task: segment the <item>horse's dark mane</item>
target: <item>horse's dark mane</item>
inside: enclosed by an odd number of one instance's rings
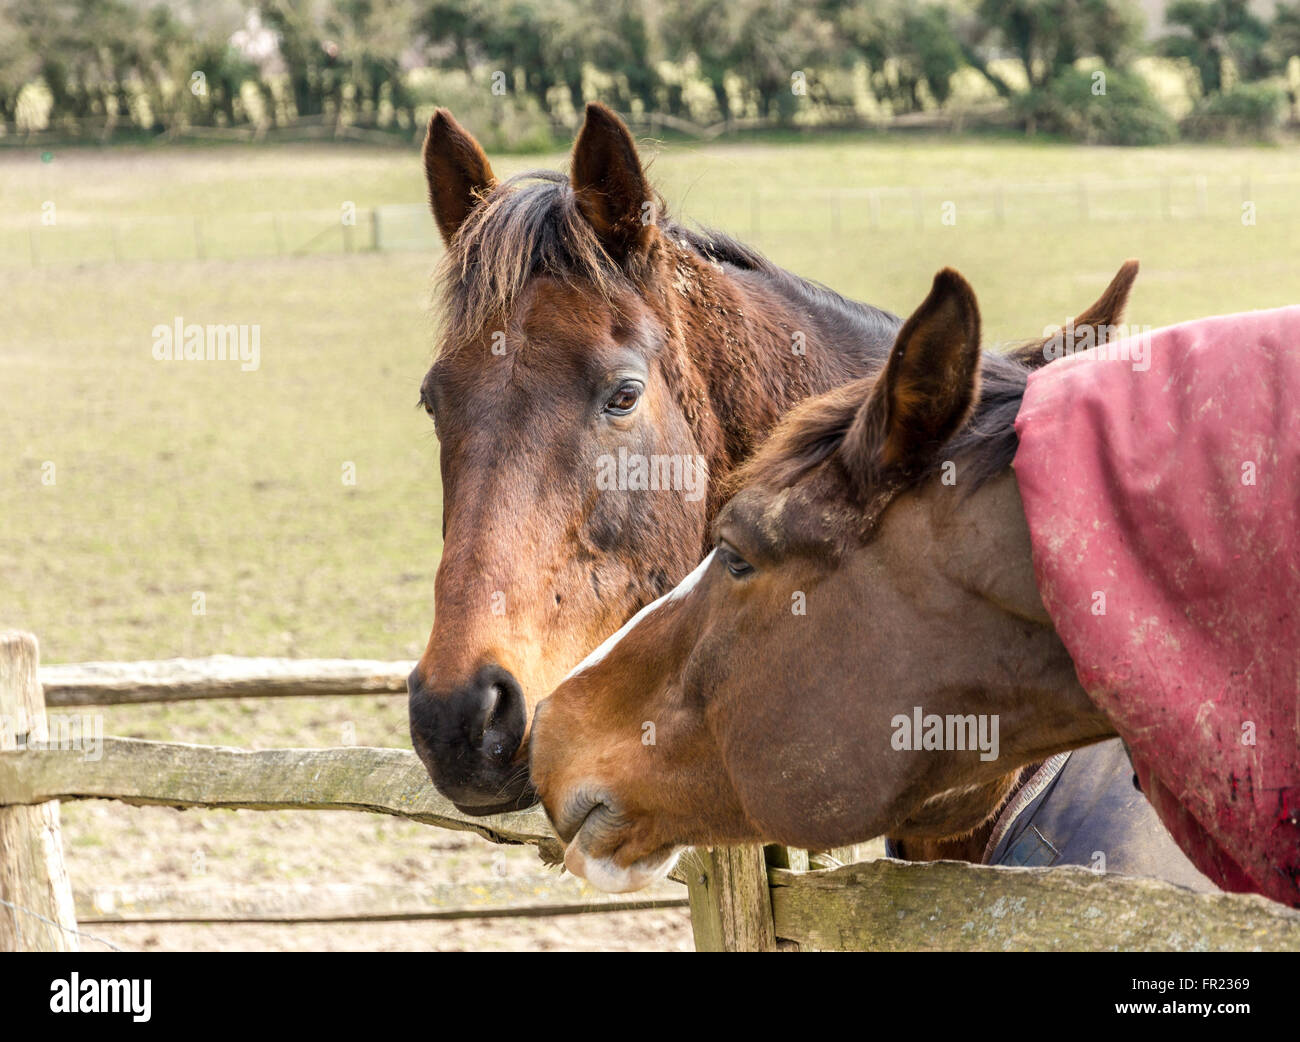
[[[835,454],[879,375],[874,373],[794,407],[751,460],[741,467],[729,483],[730,492],[750,483],[780,490],[796,483]],[[1014,423],[1021,405],[1031,366],[1011,355],[986,351],[982,353],[979,397],[968,421],[944,446],[943,458],[963,462],[959,469],[959,485],[968,495],[1010,467],[1019,445]],[[909,485],[916,486],[938,471],[943,460],[937,457],[930,466],[909,476]]]
[[[632,276],[612,259],[579,209],[569,177],[555,171],[539,170],[519,174],[496,185],[464,222],[441,262],[437,278],[445,327],[478,332],[495,315],[510,309],[531,278],[547,275],[594,289],[605,301],[612,301],[618,293],[632,289]],[[660,200],[657,223],[662,235],[691,249],[703,259],[761,275],[785,295],[836,320],[844,332],[872,340],[895,332],[901,320],[885,311],[846,299],[823,285],[802,278],[779,267],[747,245],[721,232],[685,227],[669,217]]]
[[[845,297],[821,283],[804,278],[778,266],[751,247],[729,235],[709,228],[694,230],[669,221],[663,226],[666,233],[686,242],[706,259],[728,264],[743,270],[761,273],[784,295],[820,314],[828,314],[872,339],[895,333],[901,325],[901,320],[890,312]]]
[[[969,494],[1010,468],[1018,447],[1018,436],[1014,424],[1023,400],[1031,366],[1011,355],[984,351],[981,367],[980,396],[971,417],[946,447],[951,458],[966,461],[959,473],[959,485]]]

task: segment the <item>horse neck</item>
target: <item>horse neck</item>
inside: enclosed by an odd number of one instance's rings
[[[981,618],[981,640],[968,643],[953,641],[951,651],[970,672],[953,690],[978,689],[999,721],[1000,747],[997,762],[1006,773],[972,778],[969,763],[956,758],[943,759],[926,783],[935,794],[917,808],[891,833],[907,858],[955,856],[978,860],[996,816],[1032,772],[1024,769],[1055,754],[1112,736],[1113,730],[1079,683],[1070,657],[1041,601],[1033,568],[1029,532],[1015,478],[1009,470],[964,496],[933,481],[918,493],[923,522],[910,530],[941,533],[928,551],[943,573],[933,581],[934,595],[941,598],[945,586],[961,592],[946,608]],[[967,712],[963,701],[942,704],[945,712]],[[972,604],[971,595],[985,604]]]
[[[690,383],[703,390],[714,431],[697,428],[697,437],[708,457],[714,485],[750,455],[784,413],[803,399],[879,369],[886,358],[897,327],[896,318],[806,287],[792,276],[713,263],[682,247],[674,258],[673,296]]]
[[[942,569],[950,581],[973,592],[1007,619],[1007,645],[991,652],[1001,660],[1017,640],[1025,649],[1025,674],[1033,679],[1021,692],[1012,694],[1002,715],[1002,756],[1011,764],[1022,765],[1044,760],[1055,754],[1113,736],[1113,728],[1079,682],[1073,662],[1044,605],[1036,581],[1029,529],[1018,484],[1009,469],[954,505],[965,514],[965,524],[948,524]],[[951,521],[952,495],[934,496],[937,524]]]
[[[1036,759],[1009,772],[977,785],[955,787],[934,796],[917,812],[891,832],[890,836],[899,857],[911,861],[960,860],[982,863],[991,838],[1003,812],[1042,766],[1042,760]],[[1067,747],[1072,749],[1088,741],[1071,740]]]
[[[952,797],[938,807],[942,825],[936,830],[944,834],[937,838],[929,836],[890,837],[900,857],[912,861],[959,860],[980,863],[998,821],[1000,812],[1011,802],[1034,774],[1040,763],[1020,768],[987,784]]]

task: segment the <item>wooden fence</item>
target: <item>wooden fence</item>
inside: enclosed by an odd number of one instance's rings
[[[242,886],[215,891],[195,885],[73,888],[64,866],[59,825],[59,801],[92,798],[187,808],[339,809],[388,814],[442,828],[473,832],[493,842],[533,845],[545,862],[556,863],[563,852],[540,808],[480,818],[463,815],[433,789],[419,760],[407,750],[364,748],[244,750],[107,737],[95,761],[51,747],[44,708],[203,698],[402,692],[410,663],[212,659],[162,663],[98,664],[38,668],[35,638],[13,632],[0,635],[0,949],[75,950],[79,924],[111,922],[335,922],[531,915],[683,904],[679,883],[686,884],[697,950],[1241,950],[1300,950],[1300,913],[1255,896],[1197,894],[1159,881],[1098,874],[1083,868],[1005,869],[949,862],[910,864],[886,860],[840,865],[847,852],[812,853],[776,847],[697,849],[682,859],[671,881],[634,895],[604,895],[554,871],[527,878],[424,889],[356,884]]]
[[[816,235],[860,249],[862,236],[932,232],[972,224],[982,227],[1020,226],[1040,235],[1084,225],[1184,222],[1229,222],[1240,227],[1246,208],[1260,220],[1289,220],[1300,216],[1300,179],[1292,173],[1253,177],[1228,174],[1117,178],[1089,174],[1070,181],[984,182],[933,185],[828,187],[791,194],[751,187],[742,195],[696,196],[696,217],[707,224],[725,226],[760,248],[776,246],[783,237]],[[337,210],[231,211],[216,220],[185,214],[115,217],[68,213],[47,226],[43,212],[18,213],[0,221],[0,266],[269,258],[376,251],[440,253],[443,247],[426,203],[361,205],[345,200]]]
[[[553,866],[563,852],[540,808],[482,818],[465,815],[435,792],[415,754],[405,750],[356,747],[257,751],[105,736],[93,760],[63,743],[80,737],[46,709],[234,697],[349,695],[404,692],[411,663],[217,658],[150,663],[93,663],[37,669],[37,642],[28,633],[0,633],[0,950],[76,950],[80,926],[93,923],[160,922],[258,923],[341,922],[535,916],[682,906],[688,902],[680,882],[670,881],[634,895],[607,895],[553,867],[522,878],[502,878],[434,886],[355,884],[275,884],[215,888],[204,885],[74,887],[65,870],[59,821],[60,801],[103,797],[132,805],[240,809],[336,809],[382,813],[442,828],[473,832],[497,843],[530,844]]]

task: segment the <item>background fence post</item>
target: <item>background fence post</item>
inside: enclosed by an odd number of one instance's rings
[[[776,944],[765,856],[762,846],[697,848],[682,860],[687,883],[696,951],[775,951]]]
[[[72,890],[63,859],[58,801],[30,805],[0,806],[0,902],[0,951],[78,951]],[[43,739],[48,736],[43,695],[37,674],[38,648],[34,635],[16,631],[0,631],[0,751],[17,749],[17,735],[24,733]]]

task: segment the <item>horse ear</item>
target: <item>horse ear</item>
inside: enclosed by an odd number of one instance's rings
[[[633,138],[625,124],[613,111],[598,103],[588,103],[585,120],[574,146],[571,180],[580,210],[612,257],[621,263],[642,249],[648,240],[650,222],[644,216],[653,213],[653,194],[642,168]]]
[[[460,226],[472,210],[495,184],[495,178],[483,149],[469,132],[462,127],[447,110],[438,107],[430,121],[422,152],[431,210],[445,243],[450,244]]]
[[[863,490],[891,472],[906,472],[929,464],[938,450],[963,425],[977,397],[980,360],[980,318],[975,294],[961,275],[947,267],[936,275],[929,295],[900,329],[885,368],[852,422],[839,451],[846,470]]]
[[[1124,316],[1131,290],[1139,270],[1139,262],[1133,258],[1123,264],[1099,299],[1066,325],[1076,331],[1076,340],[1080,330],[1093,330],[1090,344],[1102,344],[1110,340]],[[1062,334],[1058,333],[1050,337],[1029,342],[1009,352],[1012,357],[1031,368],[1038,368],[1059,355]],[[1071,344],[1068,349],[1073,350],[1075,345]]]

